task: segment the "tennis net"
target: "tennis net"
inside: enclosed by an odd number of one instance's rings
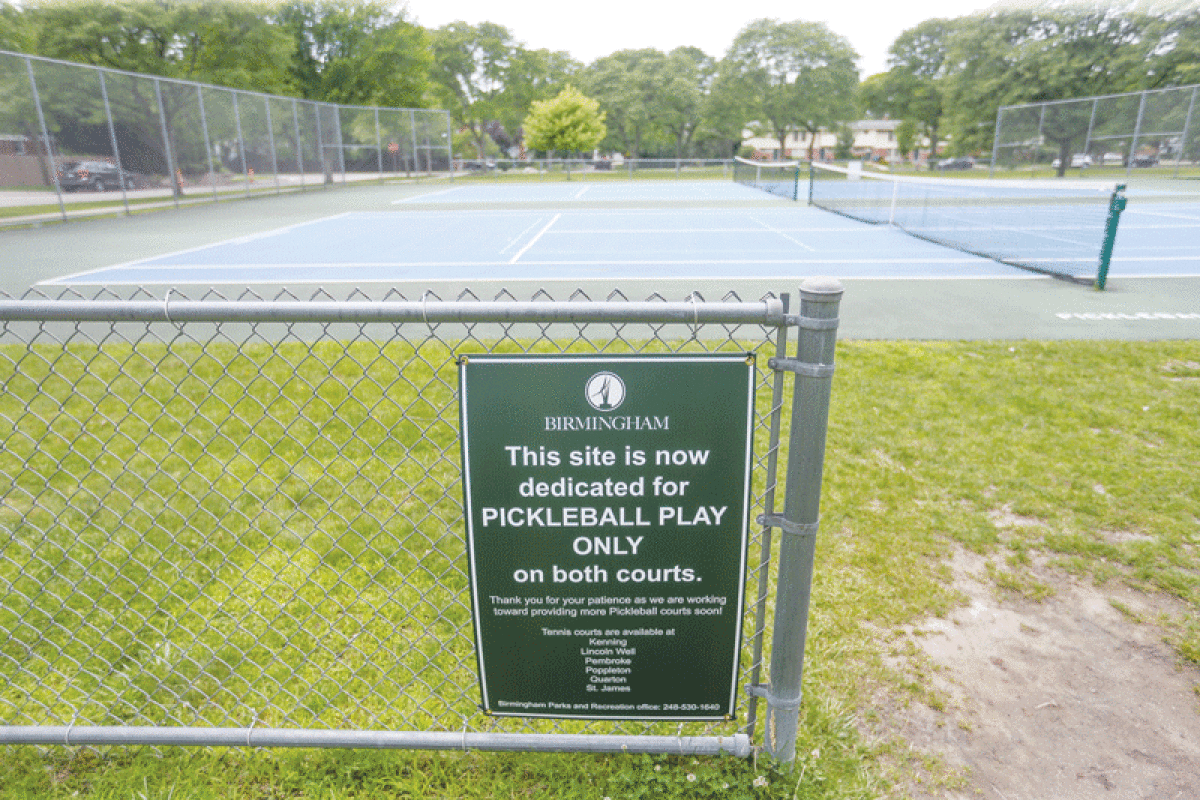
[[[1010,265],[1104,288],[1119,215],[1124,206],[1123,186],[1082,181],[931,178],[883,175],[834,165],[814,163],[810,165],[809,201],[812,205],[865,222],[894,225],[910,235]]]
[[[736,157],[734,161],[733,177],[736,182],[793,200],[798,199],[798,190],[800,179],[800,162],[762,162]]]

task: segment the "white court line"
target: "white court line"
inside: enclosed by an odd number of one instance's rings
[[[561,218],[562,214],[560,213],[555,215],[545,227],[537,234],[533,238],[526,246],[516,253],[508,263],[515,264],[528,250],[532,248],[541,237]]]
[[[48,283],[52,283],[93,273],[102,270],[154,266],[147,262],[163,258],[171,258],[229,244],[244,244],[263,239],[282,233],[290,232],[302,227],[351,216],[355,212],[344,212],[324,217],[241,237],[237,237],[181,250],[156,255],[141,259],[75,273],[59,277]]]
[[[749,215],[752,220],[758,223],[764,228],[783,237],[784,238],[810,252],[817,252],[814,248],[790,236],[780,229],[772,227],[764,221],[753,215]]]
[[[1157,211],[1151,211],[1133,208],[1127,208],[1124,214],[1130,214],[1189,220],[1196,221],[1200,221],[1200,216],[1184,214],[1175,214]]]
[[[500,250],[501,255],[505,253],[519,242],[529,231],[542,222],[544,215],[538,215],[531,224],[514,237],[512,237],[506,246]]]
[[[586,192],[592,187],[588,186],[583,188],[575,195],[573,199],[577,200],[581,199]]]
[[[449,193],[461,191],[461,187],[452,187],[438,191],[409,198],[404,198],[397,200],[391,201],[391,205],[398,205],[414,203],[418,203],[425,199]]]

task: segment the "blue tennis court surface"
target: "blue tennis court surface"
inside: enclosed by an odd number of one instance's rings
[[[764,201],[765,194],[728,181],[618,181],[533,184],[463,184],[388,203],[386,209],[339,214],[252,235],[58,278],[47,283],[77,285],[363,284],[439,280],[536,280],[692,278],[713,279],[833,277],[923,279],[1039,277],[1032,273],[911,237],[887,225],[870,225],[788,200]],[[1200,204],[1131,204],[1119,234],[1111,275],[1200,275]],[[1030,230],[1029,246],[1053,256],[1057,243]],[[695,207],[669,207],[684,200]]]

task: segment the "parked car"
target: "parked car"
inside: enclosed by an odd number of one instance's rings
[[[1077,153],[1072,156],[1070,164],[1070,168],[1076,168],[1089,167],[1093,165],[1093,159],[1088,153]],[[1052,163],[1052,167],[1056,169],[1060,167],[1061,163],[1061,159],[1056,158]]]
[[[1159,162],[1158,156],[1145,154],[1134,156],[1131,161],[1131,167],[1151,167],[1158,166]]]
[[[975,162],[973,158],[967,157],[960,157],[956,158],[951,158],[940,160],[937,164],[937,170],[970,170],[974,168]]]
[[[470,172],[489,172],[496,169],[496,162],[490,158],[483,160],[466,160],[461,163],[461,169]]]
[[[123,184],[126,189],[133,189],[132,176],[123,173],[118,166],[103,161],[74,161],[62,163],[58,174],[58,181],[61,188],[66,191],[81,190],[88,190],[100,192],[119,189]]]

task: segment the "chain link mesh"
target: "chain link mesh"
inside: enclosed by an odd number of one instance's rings
[[[310,323],[289,318],[288,305],[302,298],[286,292],[266,299],[247,292],[232,300],[270,300],[280,308],[277,323],[39,322],[0,322],[0,723],[8,725],[178,726],[374,730],[731,734],[753,719],[752,700],[740,695],[739,722],[673,724],[496,719],[479,712],[464,541],[455,356],[464,352],[612,353],[749,351],[759,354],[752,516],[772,511],[784,387],[766,363],[786,348],[786,328],[763,325],[580,323]],[[751,547],[741,684],[759,682],[762,630],[769,629],[767,558]],[[602,299],[617,307],[630,298],[618,293],[595,299],[578,290],[560,299],[541,289],[526,299],[553,305]],[[142,289],[120,298],[106,290],[85,297],[70,290],[54,297],[27,295],[26,299],[109,301],[152,298]],[[339,299],[442,302],[433,296],[407,297],[393,290],[373,297],[358,291]],[[517,301],[515,294],[503,292],[486,300]],[[227,300],[210,291],[195,300]],[[305,299],[336,299],[322,290]],[[481,300],[466,291],[455,302]]]

